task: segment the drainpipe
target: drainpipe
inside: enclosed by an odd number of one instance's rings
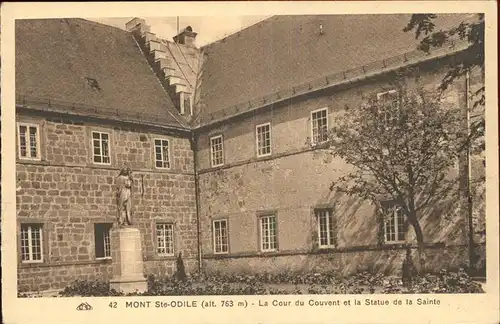
[[[471,143],[468,143],[466,150],[467,158],[467,185],[466,189],[467,201],[467,207],[468,229],[468,238],[469,242],[468,247],[469,251],[469,267],[472,271],[474,266],[475,252],[475,246],[473,228],[473,203],[471,193],[471,155],[470,151],[471,147]],[[469,69],[467,69],[465,77],[466,77],[466,85],[465,98],[466,102],[467,132],[468,140],[470,136],[470,76]]]
[[[198,257],[198,269],[200,273],[202,269],[202,250],[201,229],[200,218],[199,195],[199,175],[197,169],[197,143],[194,130],[191,133],[191,147],[193,151],[194,170],[195,180],[195,200],[196,208],[197,230],[197,235]]]

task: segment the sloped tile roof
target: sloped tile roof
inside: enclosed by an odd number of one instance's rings
[[[414,51],[419,41],[415,39],[414,32],[403,33],[403,29],[410,20],[411,14],[400,14],[374,15],[355,15],[274,16],[215,43],[202,47],[203,59],[200,75],[197,102],[200,108],[199,123],[207,122],[221,110],[333,74],[363,66],[370,63]],[[439,14],[436,23],[437,28],[447,29],[458,24],[469,16],[454,14]],[[324,32],[320,35],[320,23]]]
[[[128,120],[136,120],[181,128],[185,127],[171,100],[163,88],[131,34],[120,29],[81,19],[37,19],[33,20],[16,20],[16,94],[20,100],[51,100],[51,102],[67,103],[67,107],[76,113],[84,111],[90,107],[99,116],[112,118],[120,116]]]

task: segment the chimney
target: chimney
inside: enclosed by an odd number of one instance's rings
[[[177,35],[173,37],[174,42],[184,45],[192,47],[195,47],[195,41],[197,34],[197,33],[193,31],[191,26],[188,26]]]
[[[126,30],[133,33],[137,33],[138,35],[142,37],[145,33],[150,32],[150,26],[146,24],[145,20],[137,17],[131,20],[125,24]]]

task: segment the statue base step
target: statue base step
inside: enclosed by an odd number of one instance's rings
[[[146,292],[148,288],[147,281],[143,278],[138,279],[134,280],[123,278],[113,278],[110,282],[110,288],[116,290],[117,292],[121,292],[125,294],[134,293],[142,293]]]
[[[135,292],[142,293],[147,291],[147,282],[144,276],[144,269],[140,231],[135,228],[126,227],[124,228],[115,228],[110,231],[110,237],[112,261],[113,276],[110,282],[110,288],[126,294]]]

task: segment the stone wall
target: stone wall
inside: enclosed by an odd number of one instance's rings
[[[285,272],[292,273],[321,273],[334,272],[340,275],[345,276],[365,271],[395,275],[401,275],[403,261],[406,253],[404,249],[371,249],[367,246],[364,250],[330,253],[293,253],[270,257],[260,256],[207,258],[202,261],[207,273],[218,273],[235,274],[244,273],[251,274],[257,272],[261,274],[265,273],[276,274]],[[447,247],[441,246],[430,247],[426,249],[427,262],[426,267],[427,271],[437,272],[443,268],[450,269],[457,269],[466,265],[467,255],[467,246],[456,245]]]
[[[336,232],[336,248],[327,253],[336,260],[332,268],[344,268],[352,270],[347,258],[351,258],[356,267],[369,267],[388,262],[384,267],[390,269],[399,267],[399,262],[392,264],[393,257],[384,259],[385,252],[365,252],[380,244],[377,240],[380,229],[374,207],[366,201],[337,194],[330,189],[331,184],[348,171],[349,166],[319,149],[313,150],[307,145],[307,140],[311,135],[311,111],[327,107],[329,116],[329,127],[333,127],[335,118],[340,113],[348,113],[349,107],[360,105],[368,96],[395,88],[387,78],[380,77],[294,99],[203,130],[198,136],[198,158],[196,162],[200,172],[200,217],[204,263],[206,271],[264,271],[280,271],[290,267],[297,269],[310,268],[301,264],[326,256],[317,256],[317,224],[313,209],[319,207],[333,208]],[[449,256],[450,264],[467,264],[467,255],[463,253],[463,247],[467,242],[467,217],[464,199],[459,190],[459,174],[465,168],[457,162],[457,166],[450,171],[450,179],[456,179],[455,183],[445,195],[436,198],[427,209],[422,211],[421,224],[423,228],[425,242],[435,246],[452,247],[457,245],[461,248],[445,248]],[[258,214],[263,211],[274,213],[277,218],[278,252],[267,254],[260,252],[259,241]],[[227,219],[229,236],[229,252],[227,257],[220,257],[213,252],[212,220]],[[261,159],[256,156],[255,126],[270,121],[272,130],[272,155]],[[419,78],[408,80],[410,87],[417,85],[430,90],[436,89],[446,72],[444,68],[436,69],[435,63],[428,72],[422,68]],[[224,166],[215,168],[210,167],[209,137],[220,134],[224,137]],[[444,105],[464,106],[465,81],[459,80],[444,93]],[[411,227],[407,242],[416,243]],[[363,256],[380,255],[380,261]],[[436,254],[433,262],[439,263],[440,257]],[[353,252],[340,252],[353,247]],[[377,246],[380,251],[387,249]]]
[[[120,168],[127,164],[132,170],[134,179],[133,196],[135,226],[141,230],[144,259],[148,264],[148,272],[162,268],[156,265],[161,263],[170,273],[175,265],[175,256],[169,257],[158,256],[155,250],[154,228],[156,222],[174,223],[174,254],[181,252],[185,259],[196,260],[197,252],[197,227],[193,155],[188,137],[144,129],[114,126],[88,121],[50,117],[46,118],[27,112],[18,116],[18,121],[39,124],[42,154],[40,161],[26,161],[18,160],[16,173],[21,190],[17,196],[18,234],[22,223],[43,223],[43,264],[24,264],[19,260],[19,277],[20,289],[36,290],[37,286],[29,286],[38,281],[50,285],[50,289],[61,286],[57,277],[64,283],[80,278],[80,274],[97,279],[105,278],[109,267],[107,260],[96,260],[94,223],[115,223],[117,215],[114,184]],[[90,130],[100,130],[110,133],[111,165],[92,164]],[[171,169],[167,170],[156,169],[154,165],[154,149],[153,138],[167,138],[170,142]],[[193,262],[188,262],[187,271],[198,268]]]
[[[62,263],[55,263],[40,265],[24,265],[18,268],[18,289],[19,293],[52,290],[59,290],[63,289],[78,279],[92,281],[92,280],[109,281],[112,277],[112,270],[111,260],[104,261],[86,261]],[[169,260],[158,260],[156,261],[144,261],[144,268],[145,276],[152,274],[156,276],[171,276],[175,273],[176,269],[175,261]],[[187,274],[198,271],[198,262],[196,258],[184,259],[184,264]]]

